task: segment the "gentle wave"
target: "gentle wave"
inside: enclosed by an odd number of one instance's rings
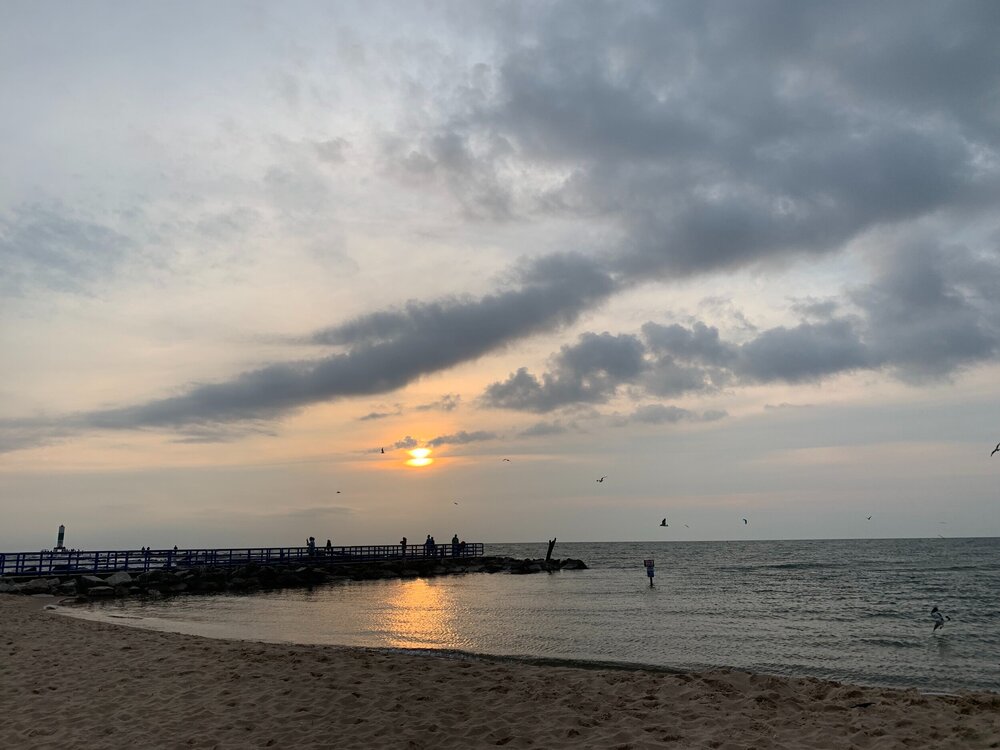
[[[455,653],[502,659],[523,659],[683,671],[718,667],[941,692],[1000,689],[1000,604],[995,596],[1000,539],[964,540],[888,540],[750,543],[559,543],[556,554],[586,560],[591,570],[532,576],[467,576],[333,585],[310,591],[287,591],[245,596],[186,597],[151,603],[132,602],[105,605],[107,613],[150,618],[133,624],[224,637]],[[533,558],[544,554],[544,545],[488,545],[487,553]],[[953,619],[934,633],[929,609],[936,605]],[[658,561],[654,588],[650,588],[640,562],[652,556]]]

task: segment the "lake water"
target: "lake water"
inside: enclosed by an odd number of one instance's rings
[[[555,556],[584,559],[590,570],[528,575],[479,574],[423,579],[359,582],[249,595],[191,596],[148,602],[128,600],[93,605],[83,616],[112,617],[124,624],[210,636],[269,641],[460,652],[498,656],[632,664],[690,671],[725,666],[764,673],[817,677],[852,683],[917,688],[926,692],[1000,689],[1000,538],[965,539],[776,541],[679,543],[558,543]],[[545,544],[487,544],[486,554],[525,557],[544,557]],[[936,605],[952,620],[932,634],[931,607]],[[642,560],[655,558],[655,587],[649,587]]]

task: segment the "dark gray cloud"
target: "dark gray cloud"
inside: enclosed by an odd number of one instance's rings
[[[1000,350],[1000,302],[996,290],[1000,288],[1000,258],[978,256],[963,247],[936,248],[920,243],[896,249],[885,257],[880,275],[874,282],[854,291],[853,299],[867,317],[867,339],[877,358],[902,378],[912,380],[942,378],[959,368],[994,358]]]
[[[397,441],[393,444],[393,448],[407,450],[415,448],[419,445],[419,441],[409,435],[408,435],[402,439]]]
[[[272,364],[239,375],[226,382],[193,385],[180,394],[135,405],[95,411],[74,416],[70,421],[81,428],[122,429],[153,427],[178,427],[276,418],[308,404],[344,397],[382,393],[401,388],[419,377],[474,359],[531,334],[554,330],[575,320],[579,313],[607,297],[614,289],[614,281],[593,262],[577,255],[557,255],[526,262],[515,275],[515,288],[476,299],[455,299],[426,303],[411,302],[400,310],[370,314],[313,335],[312,343],[345,347],[349,350],[316,360]]]
[[[499,438],[496,433],[488,431],[480,431],[468,432],[463,430],[456,433],[439,436],[428,441],[427,445],[431,447],[439,447],[446,444],[460,445],[475,442],[493,440]]]
[[[997,10],[976,2],[916,3],[796,5],[763,1],[750,3],[677,3],[620,7],[555,2],[521,17],[499,14],[508,35],[492,70],[464,81],[450,102],[453,115],[393,147],[410,168],[437,175],[471,214],[481,202],[503,209],[477,211],[492,218],[547,213],[604,220],[622,231],[623,243],[608,249],[613,267],[631,278],[680,276],[737,267],[777,257],[811,256],[837,250],[868,230],[932,215],[962,220],[988,215],[1000,194],[1000,166],[989,155],[1000,149],[1000,53],[993,39],[999,23]],[[533,189],[523,174],[563,174],[562,181],[539,180]]]
[[[564,346],[553,362],[553,370],[538,379],[522,367],[504,381],[494,383],[487,388],[483,396],[484,404],[493,407],[544,412],[565,406],[586,403],[603,403],[613,396],[620,384],[634,381],[645,367],[643,343],[635,336],[585,333],[574,346]]]
[[[792,309],[809,318],[796,325],[757,330],[744,342],[724,341],[717,328],[698,321],[689,326],[648,322],[642,326],[642,337],[584,334],[576,347],[565,347],[553,358],[551,370],[537,377],[524,368],[487,388],[482,398],[488,406],[542,413],[563,407],[606,402],[629,387],[638,398],[648,395],[668,397],[754,384],[814,382],[843,373],[884,370],[903,380],[941,379],[967,366],[995,360],[1000,352],[1000,300],[994,291],[1000,287],[1000,253],[975,253],[964,247],[941,247],[920,243],[904,243],[885,254],[874,281],[851,289],[846,300],[857,312],[835,316],[841,304],[828,302],[793,303]]]

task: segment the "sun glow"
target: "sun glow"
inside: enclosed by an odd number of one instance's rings
[[[424,448],[418,448],[409,451],[409,454],[412,458],[406,461],[406,465],[414,467],[420,467],[427,466],[433,463],[434,459],[429,457],[430,449]]]

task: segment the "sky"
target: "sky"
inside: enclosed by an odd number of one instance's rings
[[[72,548],[294,545],[311,536],[341,545],[452,538],[486,542],[1000,536],[1000,389],[1000,4],[985,2],[358,2],[291,2],[9,2],[0,31],[0,538],[3,551],[51,547],[60,523]]]

